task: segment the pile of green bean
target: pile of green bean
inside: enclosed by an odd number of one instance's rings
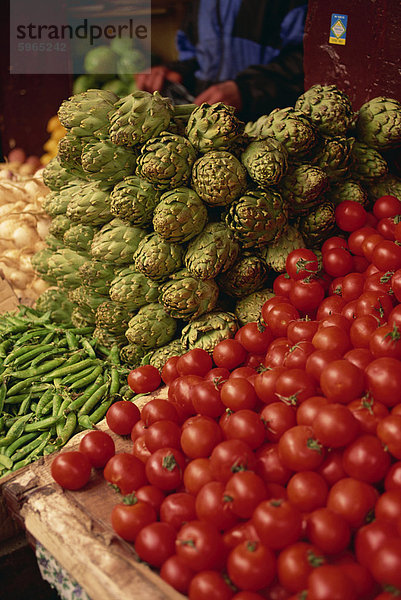
[[[108,349],[99,345],[91,336],[94,329],[51,323],[49,313],[41,313],[29,307],[21,307],[18,313],[5,313],[0,320],[0,476],[25,466],[40,457],[58,450],[77,432],[91,428],[104,417],[109,406],[116,400],[133,396],[126,384],[128,369],[120,364],[118,346]]]

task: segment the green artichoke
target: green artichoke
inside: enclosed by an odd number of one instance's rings
[[[83,148],[87,144],[89,140],[93,141],[97,138],[84,138],[76,136],[70,133],[68,133],[60,139],[58,145],[58,151],[57,158],[62,168],[75,177],[86,179],[87,175],[83,170],[81,157]]]
[[[42,172],[43,181],[48,188],[53,191],[58,191],[64,186],[70,183],[72,179],[71,173],[61,165],[57,157],[53,157],[49,162],[44,168]]]
[[[136,174],[151,183],[155,189],[161,190],[165,190],[187,185],[190,179],[192,167],[196,159],[196,152],[192,145],[185,137],[166,132],[162,132],[159,137],[152,138],[143,145],[137,163]]]
[[[151,224],[154,210],[159,200],[160,196],[151,183],[137,176],[131,176],[125,178],[115,185],[110,195],[111,204],[110,209],[113,215],[134,225],[142,226]]]
[[[120,348],[119,354],[121,362],[127,364],[130,369],[134,368],[140,365],[141,361],[147,351],[142,347],[136,344],[126,344]]]
[[[180,339],[175,339],[171,341],[171,342],[151,351],[144,356],[142,360],[142,364],[149,364],[161,371],[168,359],[172,357],[181,356],[184,352]]]
[[[269,272],[267,265],[261,256],[256,255],[246,252],[244,252],[233,265],[231,269],[217,278],[218,287],[231,297],[240,298],[260,289],[264,286],[267,280]]]
[[[347,200],[358,202],[364,206],[368,206],[368,195],[366,190],[358,181],[352,180],[346,180],[341,182],[336,182],[331,185],[325,195],[327,199],[337,205],[342,202]]]
[[[160,287],[160,301],[169,315],[177,319],[191,320],[201,315],[214,309],[217,303],[219,292],[218,286],[213,279],[203,280],[198,279],[185,270],[182,270],[172,275],[171,279],[169,280]]]
[[[322,135],[334,135],[345,136],[354,121],[354,115],[351,102],[348,96],[334,85],[323,85],[317,84],[312,86],[299,97],[296,102],[294,108],[306,114],[314,125]]]
[[[385,176],[388,172],[388,164],[380,152],[362,142],[355,142],[352,151],[352,175],[356,180],[369,181],[373,179],[377,179]]]
[[[372,99],[361,106],[357,115],[356,130],[358,140],[380,151],[387,150],[401,145],[401,103],[397,100],[381,96]]]
[[[234,107],[228,106],[222,103],[217,103],[210,105],[206,103],[202,103],[199,107],[196,107],[190,115],[186,129],[186,133],[189,140],[199,153],[205,153],[211,150],[229,150],[239,143],[243,142],[244,127],[246,126],[236,117]]]
[[[321,202],[321,196],[328,187],[329,180],[327,175],[324,170],[319,167],[306,163],[305,164],[293,165],[290,167],[280,183],[280,191],[288,206],[290,215],[297,215],[306,213],[311,208]]]
[[[119,303],[114,302],[111,300],[106,300],[97,307],[95,315],[95,319],[96,327],[100,329],[105,330],[109,333],[116,335],[122,335],[125,331],[129,320],[132,316],[132,312],[126,309],[126,307]]]
[[[288,166],[287,157],[287,152],[283,144],[274,138],[269,136],[261,140],[252,141],[241,155],[241,159],[251,179],[258,185],[262,187],[266,187],[277,184],[286,172]]]
[[[372,205],[378,198],[384,195],[393,195],[398,198],[401,198],[401,178],[397,177],[397,175],[389,174],[380,179],[367,182],[365,182],[369,200]]]
[[[211,151],[194,162],[192,173],[192,186],[204,202],[211,206],[226,206],[235,200],[245,191],[247,183],[247,176],[246,169],[234,155],[226,151]]]
[[[313,247],[321,245],[321,243],[331,236],[335,230],[336,226],[335,215],[335,207],[333,203],[325,200],[323,203],[311,209],[308,214],[301,218],[299,222],[299,230],[305,241],[306,247]]]
[[[141,273],[136,270],[132,265],[121,270],[117,276],[112,281],[110,285],[109,292],[110,299],[115,302],[123,304],[128,310],[133,311],[138,309],[147,304],[157,301],[159,296],[159,287],[157,282],[151,280]]]
[[[42,204],[43,209],[49,216],[54,217],[58,215],[66,215],[67,210],[72,196],[81,190],[82,181],[74,180],[67,185],[63,186],[60,190],[52,192],[44,197]]]
[[[117,61],[117,67],[116,72],[120,79],[128,84],[132,81],[133,75],[139,73],[143,71],[147,68],[145,57],[143,53],[139,49],[132,48],[127,50],[120,55]]]
[[[51,284],[56,285],[57,282],[55,277],[50,273],[48,263],[50,258],[53,254],[53,249],[48,248],[44,248],[34,254],[31,258],[31,265],[35,273],[43,279]]]
[[[261,317],[261,311],[262,307],[266,301],[275,296],[274,292],[269,288],[264,288],[237,300],[234,312],[241,326],[242,326],[250,322],[258,322]]]
[[[162,304],[158,303],[151,303],[139,309],[138,313],[129,320],[127,329],[125,335],[130,344],[136,344],[149,349],[160,347],[168,343],[174,338],[177,328],[177,321],[166,312]]]
[[[70,199],[67,207],[66,214],[72,221],[79,222],[86,225],[96,226],[100,226],[110,221],[113,217],[110,211],[110,197],[109,192],[104,189],[96,182],[86,182],[79,185],[75,185],[71,190]],[[61,193],[63,193],[68,188],[62,188]]]
[[[108,263],[92,260],[87,260],[79,267],[79,273],[82,284],[90,287],[99,294],[107,296],[111,283],[118,273],[120,269],[116,269],[113,263]]]
[[[146,276],[153,280],[158,281],[165,280],[182,266],[182,262],[184,249],[182,245],[165,241],[159,234],[153,232],[147,235],[141,240],[133,257],[135,268]]]
[[[249,190],[241,197],[236,201],[231,204],[225,217],[226,224],[233,233],[234,237],[240,242],[243,248],[255,248],[263,246],[278,239],[285,230],[287,226],[288,210],[285,202],[280,194],[273,190],[265,190],[258,188],[254,190]]]
[[[74,326],[79,328],[82,327],[95,327],[95,316],[91,313],[82,309],[76,305],[72,310],[71,317],[71,321]]]
[[[302,112],[291,107],[274,109],[269,115],[264,115],[260,117],[253,123],[248,123],[245,128],[245,131],[250,137],[261,138],[272,136],[283,144],[290,158],[297,158],[301,157],[310,151],[315,145],[317,141],[316,130],[306,115]]]
[[[62,239],[64,234],[69,228],[71,226],[71,222],[69,218],[64,214],[56,215],[52,220],[48,230],[49,234],[57,238]]]
[[[116,265],[132,264],[133,256],[138,247],[140,241],[146,236],[146,231],[138,227],[128,225],[120,219],[116,218],[103,226],[93,237],[90,250],[91,257],[98,261],[112,263]]]
[[[209,222],[205,227],[201,233],[190,241],[184,257],[184,263],[190,274],[202,280],[215,278],[220,273],[227,271],[233,264],[238,256],[240,248],[231,231],[221,222]]]
[[[353,158],[352,151],[355,139],[351,137],[334,136],[322,138],[321,144],[314,148],[313,153],[310,159],[311,164],[319,167],[324,170],[331,181],[336,181],[341,180],[349,175]]]
[[[162,97],[157,91],[151,94],[149,92],[137,90],[115,102],[114,111],[109,115],[110,123],[109,135],[114,144],[129,146],[142,145],[148,140],[158,135],[163,131],[167,130],[173,113],[173,107],[170,99]]]
[[[57,323],[68,324],[71,320],[71,316],[74,306],[64,291],[56,287],[50,287],[43,292],[37,299],[35,303],[35,309],[43,313],[49,312],[51,321]]]
[[[78,306],[84,314],[89,313],[95,315],[98,306],[108,300],[108,297],[100,294],[88,287],[84,285],[80,285],[73,289],[69,290],[68,296],[71,302]]]
[[[81,282],[78,270],[83,263],[87,260],[87,256],[74,251],[68,248],[61,248],[51,255],[48,260],[48,272],[50,276],[55,279],[60,287],[65,288],[72,288],[80,285]]]
[[[265,261],[269,268],[277,272],[286,272],[286,260],[289,253],[293,250],[305,247],[305,243],[301,234],[297,227],[289,225],[287,229],[274,244],[270,244],[261,249],[260,254]]]
[[[89,179],[103,182],[112,186],[134,172],[136,164],[136,154],[130,149],[116,146],[112,142],[105,140],[85,144],[82,150],[81,161],[83,170]]]
[[[101,346],[110,349],[116,346],[120,348],[126,343],[126,339],[124,333],[119,333],[111,332],[107,330],[100,327],[96,326],[93,331],[92,336],[97,342]]]
[[[110,112],[114,110],[114,105],[118,98],[113,92],[104,90],[94,89],[89,89],[87,91],[77,94],[62,102],[58,112],[59,119],[62,125],[74,135],[80,137],[94,136],[101,138],[106,135],[109,125],[108,116]]]
[[[194,190],[184,187],[180,187],[173,190],[165,192],[161,197],[159,202],[154,211],[153,222],[154,230],[165,240],[169,242],[177,242],[182,243],[188,241],[201,232],[207,221],[207,210],[205,205]]]
[[[74,249],[80,252],[89,252],[91,243],[96,230],[95,228],[89,225],[85,225],[78,223],[73,223],[65,232],[63,236],[63,241],[65,246],[69,248]]]
[[[214,311],[203,315],[186,325],[182,330],[180,341],[185,351],[195,348],[200,348],[205,350],[211,354],[218,343],[223,340],[234,337],[239,328],[238,321],[235,315],[229,312],[218,311]]]

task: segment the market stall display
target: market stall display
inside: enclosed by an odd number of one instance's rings
[[[105,588],[113,598],[119,588],[135,597],[131,583],[110,584],[107,561],[129,564],[149,594],[162,598],[189,596],[190,600],[268,597],[334,599],[377,599],[382,589],[400,589],[399,568],[382,567],[387,556],[397,565],[401,559],[398,528],[401,498],[386,501],[393,490],[399,491],[400,367],[401,180],[392,172],[392,153],[401,147],[401,103],[393,98],[374,97],[355,112],[348,97],[335,85],[314,85],[292,107],[278,109],[252,123],[240,123],[232,109],[222,104],[175,107],[158,93],[134,92],[120,99],[112,91],[94,89],[74,95],[60,105],[59,118],[67,132],[58,144],[58,155],[43,169],[43,181],[51,190],[41,205],[51,219],[45,246],[31,260],[36,272],[50,287],[36,300],[36,307],[3,317],[0,461],[8,503],[17,502],[14,490],[19,489],[26,525],[96,600]],[[91,555],[89,580],[79,569],[78,554],[57,550],[57,540],[68,544],[68,533],[58,520],[63,512],[91,525],[78,528],[78,538],[93,541],[90,531],[94,525],[109,544],[102,566],[101,586],[92,581],[97,561]],[[112,432],[117,449],[101,469],[92,465],[80,444],[89,430]],[[121,438],[110,414],[121,403],[132,410],[134,420],[123,414]],[[376,527],[384,544],[362,551]],[[330,521],[334,539],[319,529],[322,510]],[[82,479],[62,470],[80,460]],[[57,494],[60,506],[46,508],[46,495]],[[366,524],[370,513],[376,513],[376,524]],[[145,520],[135,522],[136,510]]]

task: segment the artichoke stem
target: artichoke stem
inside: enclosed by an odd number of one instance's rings
[[[185,117],[189,117],[193,110],[199,106],[195,104],[183,104],[181,105],[174,105],[173,110],[173,114],[174,118],[180,117],[181,118]]]

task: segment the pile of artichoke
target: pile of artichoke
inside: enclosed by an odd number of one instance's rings
[[[168,357],[198,346],[211,352],[220,339],[234,336],[240,324],[254,320],[265,300],[271,296],[271,284],[277,274],[284,271],[286,257],[292,249],[303,247],[317,248],[335,231],[335,205],[344,200],[355,200],[366,205],[384,193],[401,194],[401,181],[390,172],[387,153],[401,145],[401,103],[381,96],[366,103],[355,113],[347,96],[334,85],[315,85],[299,97],[293,108],[277,109],[247,125],[238,119],[233,108],[223,104],[176,106],[157,92],[136,91],[120,99],[112,91],[92,89],[75,95],[63,102],[57,115],[68,132],[60,142],[58,154],[43,171],[44,181],[51,190],[44,208],[53,220],[46,247],[33,257],[36,272],[53,286],[38,300],[41,307],[58,312],[61,306],[69,308],[73,324],[92,326],[100,345],[119,344],[122,358],[133,368],[145,359],[160,367]]]

